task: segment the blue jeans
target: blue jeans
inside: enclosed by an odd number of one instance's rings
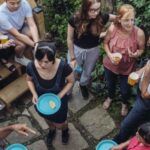
[[[108,90],[108,95],[112,100],[115,96],[115,94],[117,81],[119,78],[120,90],[122,99],[122,103],[127,104],[128,104],[128,101],[127,101],[130,97],[130,85],[126,82],[128,82],[128,75],[122,75],[113,73],[113,72],[106,68],[104,68],[105,72],[105,76]]]
[[[132,109],[123,121],[122,121],[119,133],[114,137],[114,141],[115,141],[119,144],[126,141],[127,140],[132,136],[135,135],[136,132],[139,126],[140,125],[146,122],[150,121],[150,100],[143,100],[139,94],[136,99],[135,103]],[[146,103],[143,102],[146,101]]]

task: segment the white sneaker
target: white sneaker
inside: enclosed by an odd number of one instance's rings
[[[24,56],[23,56],[20,58],[19,58],[15,56],[15,61],[20,64],[24,66],[27,66],[28,63],[32,61],[31,60],[27,58]]]

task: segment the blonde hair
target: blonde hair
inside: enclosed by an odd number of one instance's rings
[[[134,16],[136,14],[135,10],[133,6],[129,4],[123,4],[125,5],[121,5],[118,10],[117,13],[117,15],[115,23],[116,26],[120,27],[121,25],[119,21],[124,15],[126,18],[132,14],[133,12]]]

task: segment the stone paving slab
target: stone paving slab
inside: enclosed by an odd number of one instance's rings
[[[28,117],[24,116],[21,116],[20,118],[19,116],[16,122],[22,123],[26,123],[28,127],[29,127],[36,131],[36,134],[32,134],[32,133],[28,135],[30,136],[23,136],[19,134],[18,134],[15,132],[13,132],[6,138],[9,143],[19,143],[17,142],[22,143],[32,140],[31,139],[37,138],[36,137],[40,136],[40,134],[35,127],[35,126],[32,125]]]
[[[28,148],[28,150],[48,150],[46,145],[44,141],[42,140],[38,140],[40,141],[37,141],[33,143],[32,144],[27,146]]]
[[[44,118],[41,117],[35,110],[34,105],[33,105],[29,108],[29,112],[33,115],[34,119],[38,122],[42,129],[45,130],[49,128],[49,127]]]
[[[81,123],[86,129],[87,130],[88,130],[93,137],[98,140],[110,133],[115,127],[114,121],[113,120],[109,115],[102,107],[101,105],[100,105],[95,108],[86,112],[86,113],[82,115],[79,119]]]
[[[81,135],[79,131],[76,129],[72,123],[69,123],[69,130],[70,136],[69,143],[67,145],[63,145],[61,142],[61,133],[60,129],[59,131],[57,131],[56,137],[53,143],[53,145],[55,148],[55,150],[81,150],[85,149],[89,147],[87,142],[85,140]]]
[[[73,95],[72,98],[69,102],[69,109],[74,113],[78,112],[78,111],[88,104],[93,97],[92,96],[91,94],[89,97],[89,99],[85,100],[83,98],[81,94],[80,88],[79,87],[78,82],[76,82],[73,89],[73,93],[72,91]]]

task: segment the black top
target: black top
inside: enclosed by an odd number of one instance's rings
[[[78,36],[76,32],[74,32],[74,44],[82,48],[91,48],[95,47],[99,45],[99,35],[97,36],[98,35],[94,35],[88,30],[86,31],[88,32],[83,33],[78,39]],[[109,18],[109,14],[102,14],[101,12],[101,16],[103,25],[104,25],[108,22]],[[69,20],[70,21],[68,21],[71,26],[76,30],[75,19],[73,15]],[[93,21],[93,19],[89,20],[88,28],[89,29]]]
[[[58,69],[56,73],[56,74],[53,79],[49,80],[44,80],[46,79],[41,78],[35,67],[35,65],[32,61],[32,66],[35,74],[39,82],[39,83],[43,88],[48,89],[52,88],[54,85],[55,84],[58,73]],[[72,72],[72,68],[66,63],[65,62],[64,68],[62,73],[61,82],[60,80],[60,85],[63,85],[66,77]],[[30,70],[28,66],[26,70],[26,71],[28,75],[32,77],[32,75],[31,68]]]

